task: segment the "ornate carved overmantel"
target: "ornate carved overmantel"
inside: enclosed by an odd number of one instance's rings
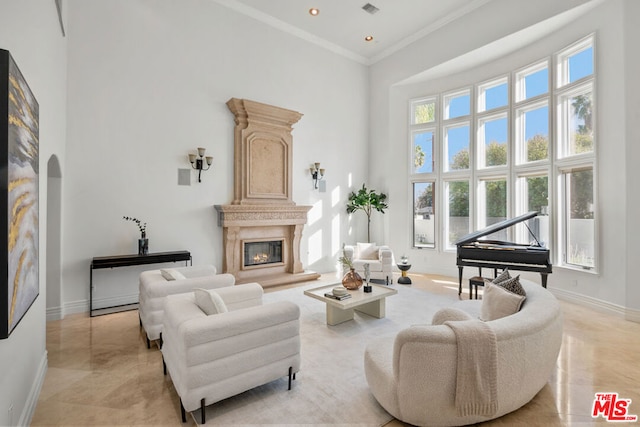
[[[230,205],[215,205],[219,219],[219,225],[223,227],[223,246],[224,250],[223,271],[234,275],[238,283],[256,281],[265,286],[317,279],[320,274],[304,271],[299,254],[303,228],[307,220],[307,213],[311,206],[296,206],[292,199],[292,126],[302,117],[301,113],[248,100],[232,98],[226,104],[235,117],[234,144],[234,199]],[[264,241],[283,240],[283,262],[275,265],[244,267],[243,248],[245,242]]]
[[[232,98],[226,104],[235,117],[234,146],[235,167],[234,172],[234,199],[232,204],[269,204],[294,205],[292,198],[292,126],[302,117],[301,113],[248,100]]]

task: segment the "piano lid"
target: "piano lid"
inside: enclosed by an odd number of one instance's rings
[[[494,224],[481,230],[466,235],[460,239],[455,243],[458,246],[476,241],[481,237],[489,235],[493,233],[509,227],[516,224],[527,220],[536,217],[539,213],[535,211],[532,211],[514,218],[505,220]]]

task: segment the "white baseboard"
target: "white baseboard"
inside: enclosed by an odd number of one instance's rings
[[[598,311],[605,312],[624,318],[627,310],[625,307],[595,298],[565,290],[556,288],[548,288],[548,290],[561,300],[578,304]]]
[[[46,320],[47,322],[57,320],[59,320],[63,318],[63,308],[61,307],[52,307],[46,309]]]
[[[553,289],[549,289],[558,299],[570,302],[599,311],[608,313],[636,323],[640,323],[640,310],[633,309],[591,297],[564,290],[560,289]]]
[[[89,311],[89,300],[81,300],[65,303],[62,308],[62,317],[70,314],[85,313]]]
[[[108,307],[132,304],[137,303],[138,299],[138,294],[130,294],[130,295],[111,297],[101,298],[93,300],[93,309],[96,310],[104,307]],[[73,302],[65,303],[62,310],[62,317],[70,314],[85,313],[89,313],[89,300],[81,300]]]
[[[37,404],[38,400],[45,378],[48,366],[48,352],[45,350],[42,357],[41,362],[38,368],[38,371],[30,390],[18,423],[19,426],[30,426]]]
[[[633,309],[629,308],[626,308],[625,319],[636,323],[640,323],[640,310]]]

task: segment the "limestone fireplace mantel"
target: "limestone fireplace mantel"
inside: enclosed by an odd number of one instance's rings
[[[223,227],[223,271],[234,275],[238,283],[257,281],[263,286],[292,283],[319,278],[317,273],[304,271],[300,258],[300,243],[304,226],[307,221],[307,213],[311,206],[296,206],[292,199],[292,126],[302,117],[301,113],[248,100],[233,98],[226,103],[235,118],[234,141],[234,199],[230,205],[216,205],[219,226]],[[282,263],[261,265],[244,265],[244,244],[259,241],[282,241]]]

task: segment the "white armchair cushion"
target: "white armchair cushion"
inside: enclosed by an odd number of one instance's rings
[[[370,260],[378,260],[379,258],[378,248],[375,243],[357,243],[358,254],[357,258],[361,259]]]
[[[208,315],[212,315],[222,313],[226,313],[228,310],[225,303],[217,292],[199,288],[194,289],[195,300],[197,305],[204,313]]]
[[[343,253],[345,257],[351,260],[356,271],[362,276],[364,269],[364,264],[369,264],[370,278],[373,279],[385,280],[392,283],[393,279],[392,271],[393,265],[393,253],[389,247],[384,245],[378,246],[374,243],[358,243],[355,245],[344,245],[343,249]],[[363,259],[363,255],[367,257]]]
[[[185,279],[185,276],[179,272],[173,269],[161,269],[160,272],[163,278],[169,281]]]

